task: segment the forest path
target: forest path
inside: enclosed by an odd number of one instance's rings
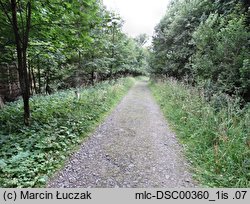
[[[103,124],[98,127],[94,134],[85,140],[78,152],[73,155],[68,161],[63,169],[48,183],[48,187],[122,187],[134,187],[138,188],[157,187],[194,187],[195,185],[188,170],[188,166],[182,155],[182,147],[178,143],[174,135],[170,130],[158,106],[152,96],[146,82],[138,82],[129,92]]]

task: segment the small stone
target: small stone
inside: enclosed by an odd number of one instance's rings
[[[142,188],[155,187],[162,187],[170,185],[173,187],[193,186],[193,181],[188,172],[188,168],[185,161],[179,156],[181,147],[175,138],[174,134],[171,133],[165,125],[166,121],[162,118],[162,114],[155,103],[151,98],[150,93],[146,84],[139,84],[134,90],[133,88],[127,97],[103,125],[100,125],[95,134],[84,141],[77,154],[72,154],[66,166],[49,185],[51,187],[89,187],[110,187],[119,188],[124,187],[129,188],[144,187]]]
[[[127,167],[132,168],[134,167],[134,164],[131,164]]]

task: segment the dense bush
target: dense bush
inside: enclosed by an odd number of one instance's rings
[[[250,88],[249,84],[250,68],[249,64],[250,58],[250,46],[249,41],[250,37],[249,26],[249,4],[245,1],[240,1],[232,0],[228,1],[186,0],[181,0],[177,1],[172,1],[164,17],[156,28],[153,40],[153,47],[150,61],[152,74],[166,75],[180,79],[184,79],[193,84],[209,83],[216,88],[214,92],[221,91],[230,95],[235,95],[239,96],[246,101],[250,101]]]
[[[192,64],[195,77],[197,81],[211,80],[221,91],[231,94],[236,93],[241,94],[245,99],[250,89],[249,84],[249,75],[250,67],[246,64],[249,60],[249,49],[248,42],[250,35],[244,24],[245,20],[245,16],[241,16],[233,15],[229,17],[229,20],[225,18],[220,17],[216,14],[211,14],[206,21],[199,26],[193,35],[194,40],[197,47],[197,51],[194,56]]]
[[[43,186],[46,182],[49,176],[57,169],[61,166],[66,157],[91,131],[109,110],[110,111],[132,85],[135,81],[131,78],[125,78],[117,81],[105,82],[89,88],[80,89],[80,99],[76,98],[75,90],[64,91],[48,96],[36,96],[31,99],[31,105],[33,121],[30,127],[24,127],[22,123],[22,105],[21,101],[9,104],[1,111],[0,120],[0,187],[26,187]]]
[[[240,109],[239,99],[233,99],[227,95],[223,94],[212,94],[209,103],[203,90],[185,85],[174,80],[168,80],[163,83],[152,83],[151,88],[167,119],[170,121],[171,125],[176,132],[183,145],[189,161],[192,165],[195,177],[199,182],[205,186],[214,187],[250,187],[250,108],[249,103],[244,109]]]

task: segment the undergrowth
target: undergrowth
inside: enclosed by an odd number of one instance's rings
[[[134,79],[130,78],[125,78],[114,82],[104,82],[93,87],[80,90],[80,99],[76,98],[75,90],[71,90],[60,92],[47,96],[35,96],[31,99],[32,123],[30,127],[24,127],[22,115],[23,113],[22,102],[20,101],[7,105],[0,113],[0,187],[41,187],[45,185],[49,177],[57,170],[61,168],[68,155],[82,142],[83,138],[87,136],[122,97],[134,83]]]
[[[183,84],[173,80],[168,80],[164,82],[152,82],[150,85],[154,95],[165,115],[184,147],[187,156],[193,168],[195,179],[202,185],[208,187],[250,187],[250,107],[248,103],[242,110],[237,100],[234,100],[229,97],[224,97],[222,104],[220,95],[214,95],[208,102],[201,91],[195,88],[189,87]]]

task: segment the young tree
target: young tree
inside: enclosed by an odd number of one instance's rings
[[[29,76],[27,66],[27,51],[29,39],[29,35],[31,26],[31,0],[25,1],[18,0],[5,1],[1,0],[0,3],[1,9],[4,13],[10,24],[12,28],[14,35],[17,56],[19,79],[23,100],[24,106],[24,124],[29,126],[30,122],[30,109],[29,105],[30,91],[29,85],[30,87]]]

